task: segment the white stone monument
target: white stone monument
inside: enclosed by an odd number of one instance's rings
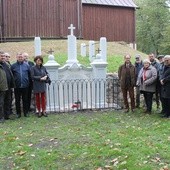
[[[85,43],[81,43],[81,55],[82,57],[86,57],[86,44]]]
[[[71,23],[70,28],[70,35],[68,35],[68,58],[65,65],[63,67],[59,67],[59,64],[54,60],[54,56],[50,53],[48,62],[44,65],[49,73],[52,81],[51,85],[46,87],[48,88],[47,92],[47,111],[63,111],[72,110],[72,106],[75,102],[80,101],[82,109],[93,108],[101,108],[105,106],[106,102],[106,69],[107,65],[106,58],[106,39],[101,40],[100,50],[98,50],[99,53],[95,57],[95,42],[90,40],[89,45],[89,58],[91,62],[91,67],[86,67],[78,63],[77,56],[77,40],[73,32],[75,28]],[[103,54],[99,52],[101,50],[103,50]]]
[[[68,26],[68,29],[70,29],[70,35],[66,36],[68,37],[68,60],[66,61],[67,65],[72,66],[70,65],[77,64],[78,64],[77,55],[77,40],[75,36],[74,37],[74,32],[73,32],[75,28],[75,26],[74,28],[72,23],[69,28]]]
[[[100,40],[100,50],[101,58],[104,59],[102,60],[106,62],[107,60],[107,42],[106,37],[101,37]]]
[[[105,86],[106,80],[106,68],[108,63],[105,60],[104,62],[100,53],[96,55],[96,57],[91,64],[91,65],[93,69],[93,75],[94,81],[92,85],[92,102],[95,107],[99,108],[103,108],[106,104],[106,90]]]
[[[35,37],[34,40],[34,46],[35,52],[35,56],[37,56],[41,55],[41,41],[40,37]]]
[[[89,40],[89,61],[92,62],[95,56],[95,42],[91,40],[90,42]]]
[[[52,50],[50,50],[48,58],[48,60],[44,65],[47,69],[50,76],[50,78],[52,82],[50,86],[47,86],[48,90],[47,91],[47,105],[46,110],[49,111],[53,111],[58,109],[58,98],[53,98],[52,96],[54,92],[53,89],[54,85],[58,79],[58,68],[60,67],[60,63],[59,65],[55,60],[55,58],[53,54],[52,55]],[[57,88],[55,91],[56,95],[58,93]]]

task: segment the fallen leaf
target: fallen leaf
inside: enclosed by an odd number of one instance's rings
[[[19,151],[15,154],[21,156],[25,154],[27,152],[25,151]]]
[[[27,145],[30,147],[34,145],[32,144]]]
[[[111,163],[114,163],[118,161],[118,158],[114,158],[116,159],[111,160]]]
[[[95,170],[102,170],[102,168],[100,167]]]
[[[112,167],[108,165],[106,165],[105,168],[107,169],[111,169]]]

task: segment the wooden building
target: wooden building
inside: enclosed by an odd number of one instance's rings
[[[40,36],[42,38],[66,38],[69,32],[68,27],[71,23],[76,27],[75,34],[78,38],[98,40],[101,36],[105,36],[110,41],[124,41],[132,43],[136,42],[135,41],[135,12],[136,6],[133,2],[133,0],[95,0],[95,2],[91,0],[0,0],[0,36],[1,40],[8,40],[25,39],[32,38],[36,36]]]

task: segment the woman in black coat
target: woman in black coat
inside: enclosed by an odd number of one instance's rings
[[[34,60],[34,61],[36,65],[31,68],[31,75],[33,83],[33,90],[35,95],[36,107],[38,111],[38,117],[41,117],[43,114],[46,118],[47,117],[46,110],[46,83],[49,76],[48,77],[48,73],[46,69],[42,64],[43,64],[43,58],[40,56],[36,56]]]

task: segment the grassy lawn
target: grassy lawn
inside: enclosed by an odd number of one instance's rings
[[[141,54],[141,55],[144,59],[147,55],[131,48],[130,48],[128,44],[121,42],[107,42],[107,61],[108,63],[107,72],[117,72],[118,68],[118,67],[122,62],[123,64],[123,56],[126,54],[130,54],[132,57],[132,61],[134,64],[134,56],[137,54]],[[67,40],[42,40],[42,55],[45,56],[45,60],[44,64],[48,59],[47,56],[48,56],[47,52],[52,48],[54,50],[55,60],[62,66],[64,65],[67,60]],[[33,41],[30,41],[26,42],[13,42],[1,43],[0,50],[2,50],[11,54],[11,62],[13,62],[16,60],[16,56],[15,58],[17,52],[27,52],[32,60],[33,60],[34,52],[34,43]],[[80,54],[80,49],[81,43],[85,43],[88,45],[89,42],[84,40],[77,40],[77,47],[78,59],[79,63],[86,66],[90,66],[90,63],[88,57],[88,46],[87,49],[87,56],[85,57],[81,57]],[[99,44],[96,44],[95,48],[96,50],[99,48]]]
[[[16,119],[7,121],[3,124],[0,124],[0,169],[5,170],[11,169],[34,170],[98,170],[112,169],[113,170],[119,169],[138,170],[154,170],[170,168],[170,121],[167,119],[161,119],[158,114],[146,115],[141,110],[134,113],[126,114],[120,111],[112,111],[106,112],[102,111],[98,112],[91,112],[56,114],[49,115],[48,118],[38,118],[32,114],[27,118]]]

